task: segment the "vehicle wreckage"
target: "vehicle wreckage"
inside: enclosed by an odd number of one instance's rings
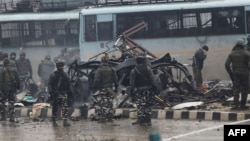
[[[71,64],[68,70],[68,72],[72,85],[74,93],[76,97],[83,94],[84,90],[84,101],[89,103],[89,97],[92,97],[92,87],[94,75],[96,70],[101,64],[100,57],[104,55],[112,56],[108,62],[116,72],[118,76],[119,82],[119,90],[116,98],[114,107],[122,108],[134,106],[130,99],[131,94],[128,93],[129,85],[129,80],[130,72],[136,64],[135,60],[138,55],[143,54],[145,55],[149,64],[152,68],[158,83],[159,93],[155,95],[155,103],[154,107],[159,108],[172,107],[181,103],[202,101],[202,104],[206,104],[214,102],[224,102],[227,98],[232,97],[232,92],[231,87],[224,87],[218,89],[218,85],[221,81],[212,81],[207,84],[209,91],[205,94],[195,87],[193,79],[186,66],[171,57],[170,53],[166,53],[163,57],[159,58],[149,51],[135,42],[129,37],[147,26],[146,22],[142,22],[127,30],[115,39],[111,41],[106,44],[107,50],[96,55],[92,57],[86,62],[78,62],[76,61]],[[119,52],[122,56],[118,58],[114,56]],[[85,84],[84,86],[80,85],[84,82]]]

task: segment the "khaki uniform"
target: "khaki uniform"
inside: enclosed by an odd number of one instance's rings
[[[233,87],[234,103],[234,107],[237,108],[238,106],[243,107],[244,107],[246,103],[249,85],[249,80],[250,56],[249,52],[244,49],[243,47],[239,48],[236,46],[234,50],[229,55],[225,63],[225,67],[231,78],[233,82]],[[239,95],[241,92],[241,102],[239,102]]]

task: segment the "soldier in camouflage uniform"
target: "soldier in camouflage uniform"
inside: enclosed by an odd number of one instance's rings
[[[22,51],[19,53],[19,58],[16,62],[17,68],[17,70],[20,76],[26,75],[29,74],[32,79],[32,74],[33,74],[32,70],[32,66],[30,60],[26,58],[26,53]]]
[[[38,74],[44,87],[47,87],[48,83],[48,81],[50,74],[54,71],[55,67],[55,64],[51,61],[51,57],[48,55],[46,55],[44,60],[42,60],[38,67]]]
[[[102,56],[102,64],[96,71],[94,78],[93,87],[94,91],[100,90],[99,91],[99,101],[97,101],[98,104],[100,108],[100,112],[99,115],[100,119],[99,122],[101,122],[112,121],[113,117],[113,100],[114,96],[117,91],[118,85],[118,78],[116,72],[112,69],[108,63],[108,60],[109,58],[106,54],[103,58]],[[115,90],[113,90],[113,87],[115,87]]]
[[[26,53],[22,51],[19,53],[19,57],[16,61],[16,67],[19,74],[20,83],[21,91],[25,90],[26,89],[27,89],[25,82],[26,80],[30,81],[32,78],[32,68],[30,60],[26,58]]]
[[[152,111],[151,107],[154,101],[154,97],[157,92],[157,84],[153,72],[151,68],[148,64],[145,57],[139,55],[136,59],[137,64],[130,74],[130,85],[131,93],[136,100],[135,101],[137,106],[138,112],[138,114],[137,121],[133,122],[132,125],[139,124],[145,126],[151,126],[151,111]]]
[[[65,64],[64,60],[58,59],[56,63],[56,66],[57,70],[52,73],[49,78],[48,86],[48,90],[50,94],[52,102],[52,116],[53,126],[56,127],[59,125],[56,123],[56,119],[58,114],[58,110],[60,106],[62,110],[63,127],[64,126],[70,126],[70,122],[69,124],[67,120],[68,118],[68,97],[71,96],[70,89],[70,81],[67,75],[63,70],[63,68]]]
[[[11,122],[15,122],[14,117],[14,103],[16,99],[15,98],[16,90],[20,88],[20,85],[18,73],[15,68],[13,68],[9,59],[5,59],[3,62],[4,65],[0,75],[0,100],[1,98],[0,103],[1,116],[1,120],[6,120],[6,115],[5,102],[7,102],[8,100],[9,106],[8,112],[10,117],[9,121]]]
[[[249,78],[250,60],[250,56],[249,52],[244,49],[244,40],[242,39],[238,39],[234,48],[234,49],[229,55],[225,63],[225,67],[232,80],[233,84],[234,105],[231,109],[234,110],[240,109],[243,110],[249,109],[246,105],[247,98],[248,94],[247,92],[249,87]],[[239,103],[239,95],[241,92],[241,100]]]
[[[16,69],[17,69],[16,64],[16,53],[15,52],[11,52],[10,55],[9,59],[10,59],[12,66]]]

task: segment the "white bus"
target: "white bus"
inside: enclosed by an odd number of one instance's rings
[[[138,23],[143,22],[147,23],[148,27],[130,36],[134,41],[159,57],[163,56],[167,52],[169,52],[173,58],[183,63],[191,63],[190,59],[198,48],[204,45],[209,45],[209,50],[208,55],[205,61],[203,73],[204,77],[204,80],[213,79],[229,79],[228,75],[225,70],[224,65],[227,56],[235,44],[236,39],[241,38],[246,38],[250,31],[250,0],[204,0],[191,2],[186,0],[182,2],[177,2],[142,4],[132,4],[120,6],[110,6],[90,7],[86,9],[82,9],[80,13],[80,30],[79,37],[81,59],[84,61],[106,49],[100,49],[100,44],[104,42],[104,44],[118,36],[123,32]]]
[[[60,54],[61,50],[65,48],[79,48],[79,10],[74,10],[72,11],[54,12],[30,13],[32,12],[14,13],[4,13],[0,14],[0,50],[8,53],[15,52],[17,53],[17,58],[19,58],[18,54],[21,48],[25,51],[27,56],[31,60],[32,68],[33,66],[34,77],[33,77],[36,82],[40,79],[36,74],[38,66],[41,61],[46,55],[50,55],[52,59]]]
[[[75,11],[55,12],[31,13],[10,13],[0,14],[0,48],[26,47],[40,47],[59,46],[63,47],[71,45],[74,45],[78,47],[79,31],[79,10],[73,10]]]

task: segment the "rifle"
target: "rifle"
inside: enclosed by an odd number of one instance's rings
[[[160,103],[165,105],[163,106],[172,107],[172,104],[169,102],[164,100],[157,95],[154,96],[154,97],[156,101],[160,102]]]

